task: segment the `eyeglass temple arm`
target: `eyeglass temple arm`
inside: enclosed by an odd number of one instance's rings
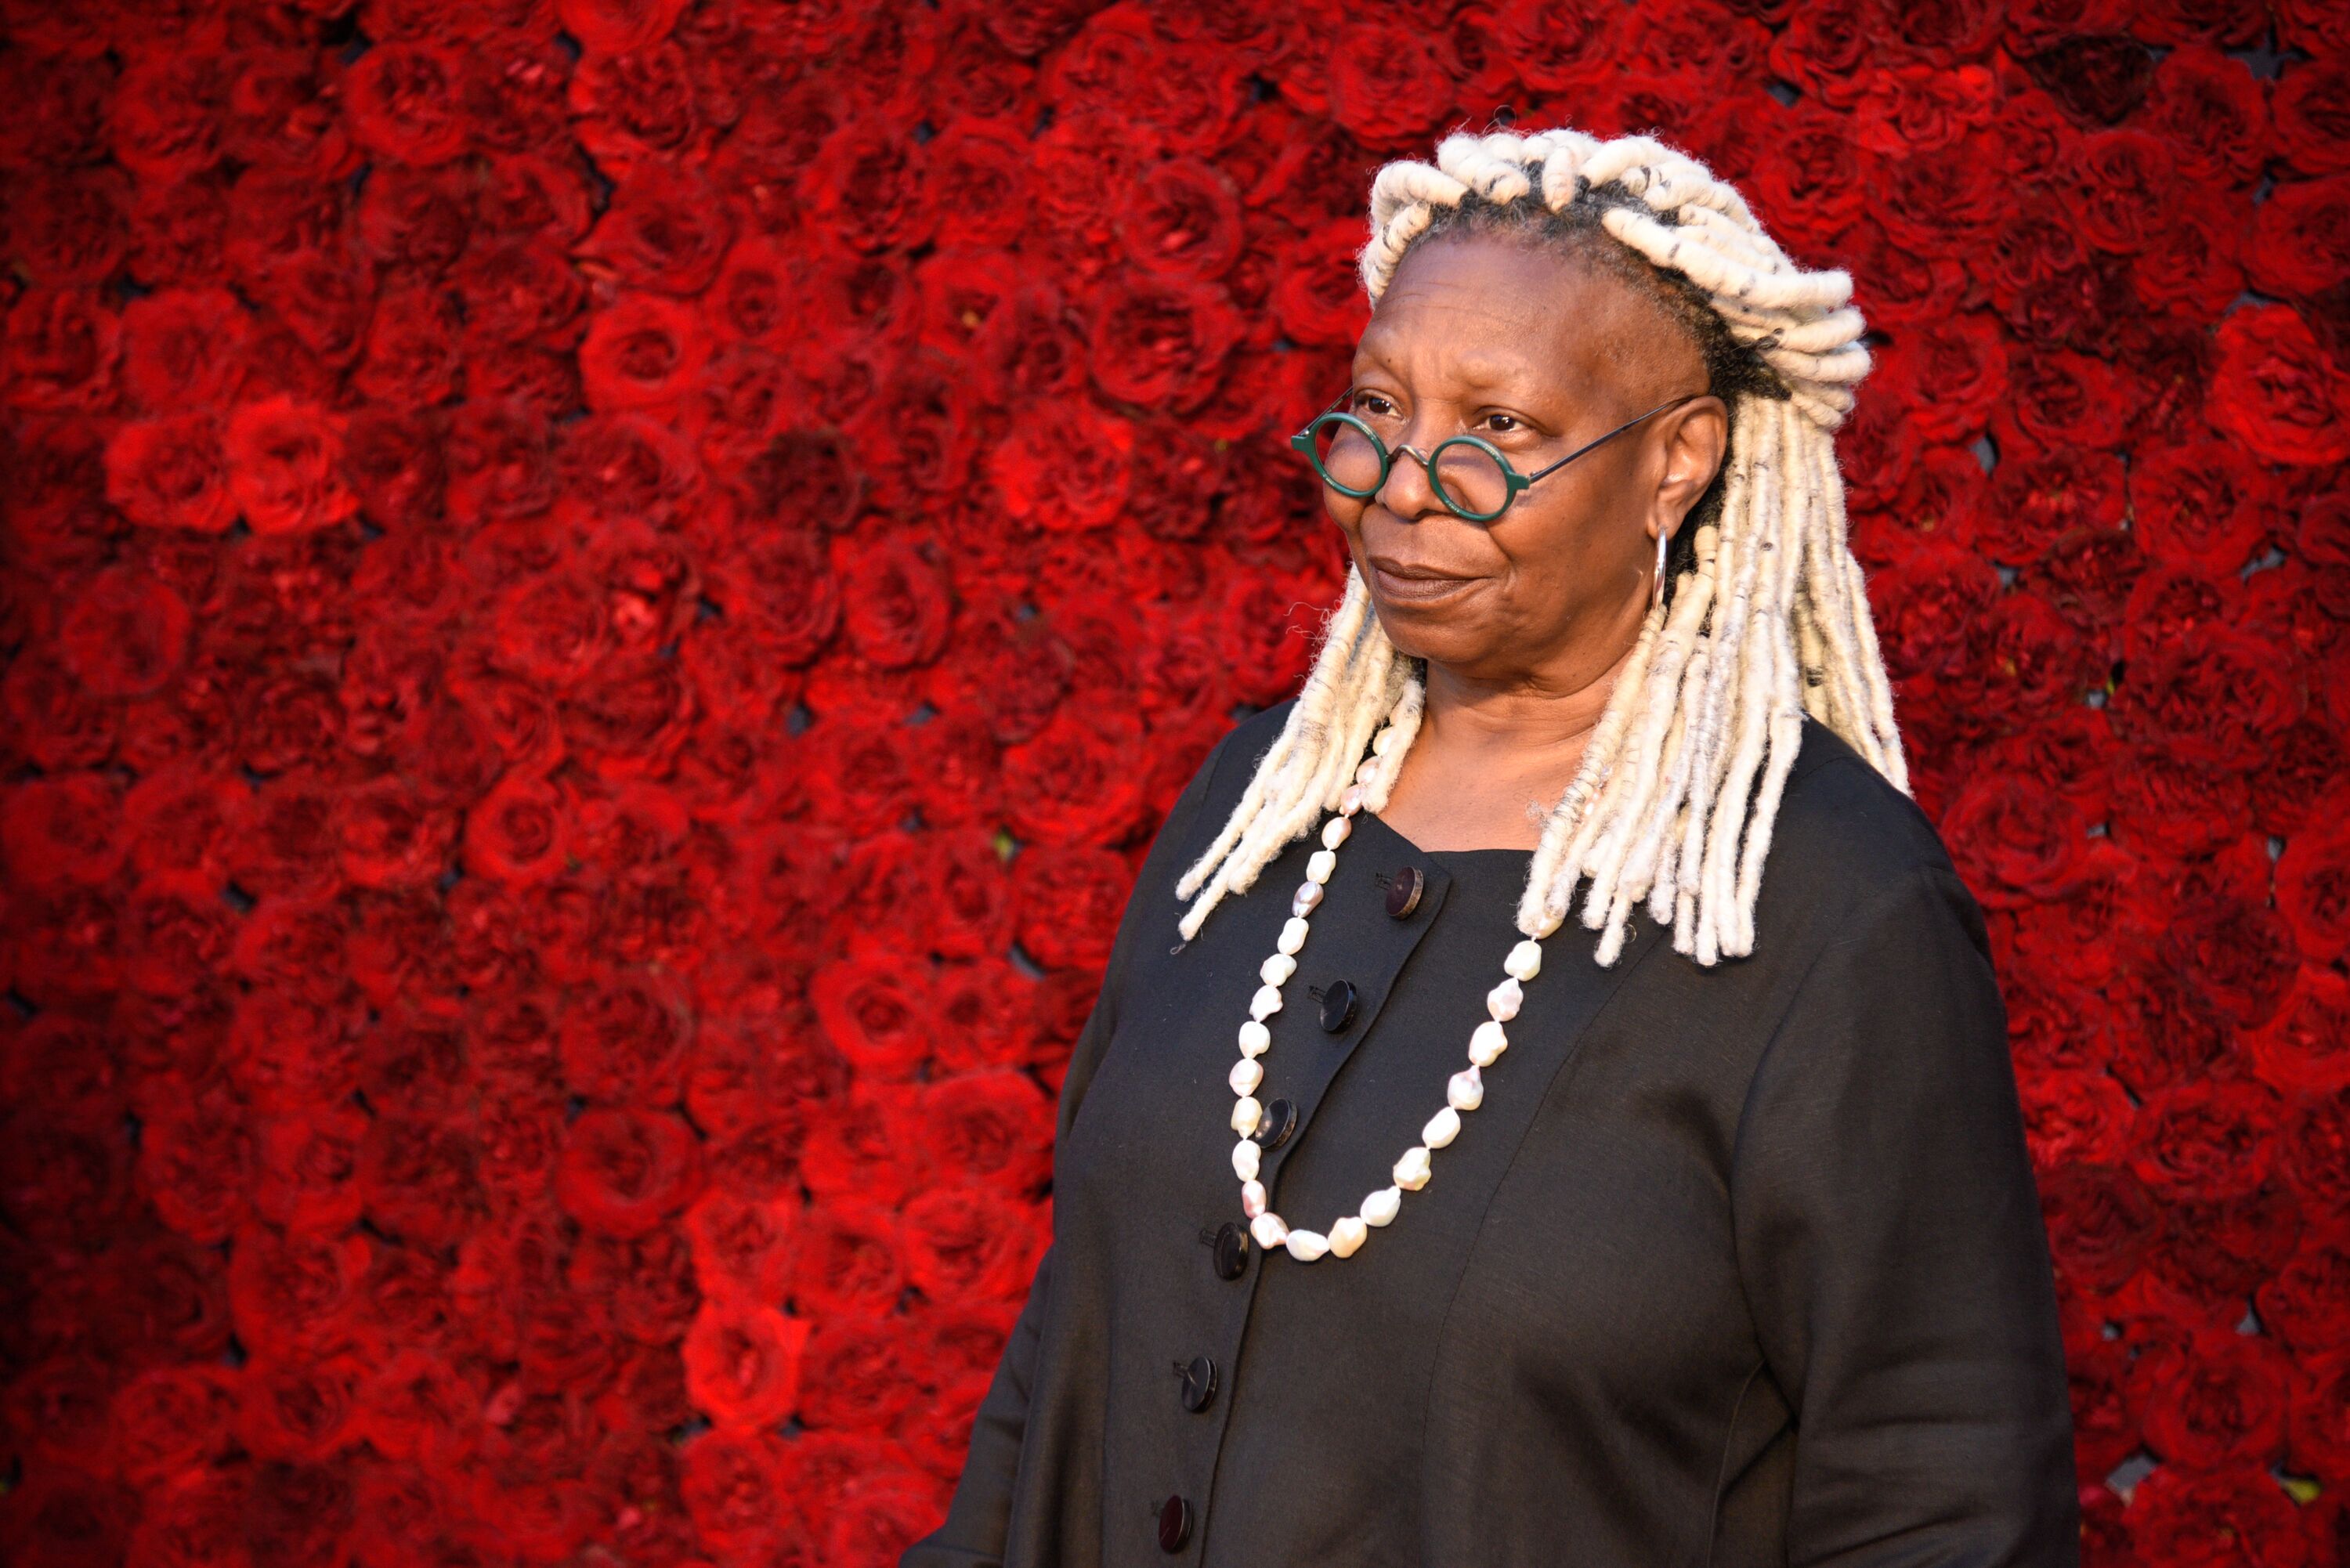
[[[1689,402],[1707,394],[1700,392],[1671,399],[1628,421],[1528,477],[1526,483],[1530,483],[1564,466],[1662,410],[1677,404]]]

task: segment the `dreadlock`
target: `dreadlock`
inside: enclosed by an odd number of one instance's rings
[[[1690,333],[1705,358],[1710,386],[1731,409],[1730,444],[1721,470],[1675,534],[1663,600],[1652,607],[1573,780],[1548,814],[1516,916],[1520,931],[1538,940],[1562,925],[1584,880],[1583,924],[1603,931],[1596,961],[1613,965],[1635,903],[1673,928],[1673,947],[1704,966],[1752,950],[1754,906],[1779,799],[1808,711],[1907,794],[1908,776],[1859,565],[1848,546],[1842,486],[1831,441],[1871,363],[1846,272],[1800,270],[1764,232],[1737,192],[1695,159],[1641,136],[1606,140],[1559,129],[1537,134],[1453,134],[1440,144],[1435,163],[1391,161],[1375,178],[1360,275],[1375,306],[1410,247],[1442,234],[1504,234],[1561,245],[1638,287]],[[1297,701],[1221,833],[1179,883],[1187,940],[1226,893],[1247,891],[1262,869],[1360,782],[1366,810],[1382,810],[1418,730],[1425,699],[1424,669],[1390,644],[1353,566]]]

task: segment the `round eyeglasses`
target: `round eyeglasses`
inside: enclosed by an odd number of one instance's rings
[[[1466,433],[1448,438],[1425,455],[1408,446],[1397,448],[1423,464],[1433,493],[1449,510],[1468,520],[1488,524],[1502,515],[1525,488],[1656,414],[1708,395],[1700,391],[1674,398],[1618,426],[1531,475],[1520,473],[1502,452],[1482,437]],[[1395,454],[1365,420],[1343,408],[1357,393],[1352,389],[1291,439],[1290,445],[1306,458],[1325,484],[1353,499],[1368,499],[1385,486]]]

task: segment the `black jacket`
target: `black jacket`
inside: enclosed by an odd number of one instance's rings
[[[1808,719],[1766,859],[1752,955],[1701,969],[1642,914],[1615,966],[1599,969],[1579,909],[1552,939],[1484,1096],[1429,1181],[1354,1257],[1305,1263],[1252,1247],[1238,1279],[1221,1278],[1211,1236],[1241,1215],[1229,1125],[1236,1034],[1315,841],[1301,840],[1180,946],[1174,882],[1226,819],[1288,704],[1247,720],[1218,746],[1170,815],[1142,871],[1060,1100],[1053,1241],[979,1417],[948,1521],[902,1557],[903,1568],[1069,1568],[1184,1561],[1243,1567],[1649,1568],[1800,1564],[2068,1568],[2078,1562],[2078,1506],[2054,1286],[1981,916],[1926,816],[1826,728]],[[1260,1099],[1293,1101],[1295,1130],[1263,1160],[1273,1207],[1293,1224],[1323,1231],[1377,1188],[1442,1101],[1509,947],[1530,856],[1518,850],[1424,852],[1367,814],[1345,846],[1274,1029]],[[1358,1000],[1343,1031],[1326,1033],[1309,989],[1347,981]],[[1409,917],[1387,914],[1386,881],[1409,866],[1427,880]],[[1160,1543],[1162,1514],[1189,1516],[1172,1552]]]

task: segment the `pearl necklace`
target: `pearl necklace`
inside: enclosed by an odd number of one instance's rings
[[[1364,762],[1342,798],[1339,813],[1322,825],[1321,848],[1313,854],[1274,952],[1260,968],[1261,981],[1238,1035],[1242,1056],[1228,1076],[1236,1099],[1230,1125],[1240,1137],[1231,1155],[1252,1237],[1263,1248],[1284,1247],[1295,1260],[1309,1263],[1326,1254],[1348,1258],[1365,1243],[1370,1228],[1386,1226],[1399,1214],[1402,1191],[1421,1189],[1430,1179],[1431,1151],[1450,1145],[1461,1130],[1461,1113],[1475,1110],[1483,1101],[1482,1069],[1491,1065],[1509,1045],[1503,1026],[1516,1016],[1523,1001],[1522,984],[1540,972],[1540,941],[1529,937],[1514,945],[1504,961],[1505,978],[1485,998],[1490,1017],[1473,1031],[1468,1048],[1470,1064],[1447,1081],[1447,1104],[1424,1126],[1420,1143],[1407,1149],[1391,1169],[1392,1184],[1367,1195],[1357,1213],[1337,1219],[1326,1232],[1290,1228],[1271,1208],[1259,1175],[1263,1148],[1253,1137],[1264,1112],[1254,1093],[1263,1080],[1263,1058],[1272,1041],[1265,1020],[1283,1008],[1282,987],[1294,973],[1309,929],[1309,919],[1335,869],[1336,849],[1351,836],[1353,819],[1363,807],[1365,790],[1401,738],[1391,724],[1374,740],[1374,757]]]

